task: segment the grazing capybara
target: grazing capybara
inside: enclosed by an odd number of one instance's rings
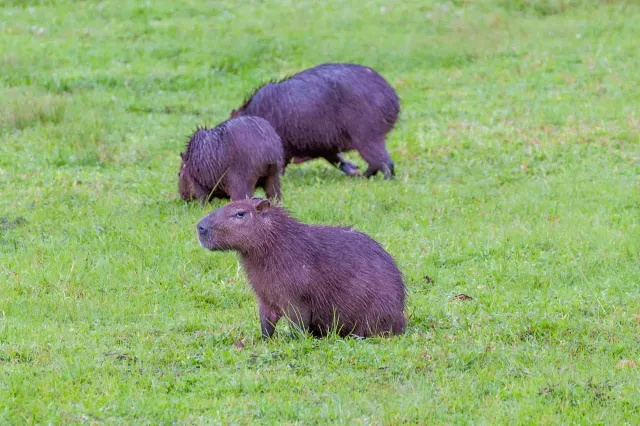
[[[340,153],[356,149],[368,164],[365,176],[369,177],[382,170],[386,179],[395,175],[394,164],[385,148],[386,136],[392,129],[397,120],[400,108],[398,96],[392,86],[374,70],[365,66],[353,64],[324,64],[306,70],[277,82],[270,82],[257,89],[240,108],[232,111],[231,116],[250,115],[262,117],[269,121],[281,138],[284,147],[285,167],[295,157],[298,163],[314,158],[323,158],[349,175],[359,175],[358,166],[344,160]]]
[[[349,228],[322,226],[304,224],[293,218],[282,208],[271,204],[267,199],[255,198],[232,202],[205,216],[196,227],[201,246],[214,251],[237,251],[258,300],[262,337],[271,336],[279,319],[284,316],[298,327],[320,337],[334,330],[341,336],[394,335],[404,333],[406,322],[403,311],[405,303],[405,287],[402,276],[391,256],[375,241],[365,234]]]
[[[185,152],[180,153],[182,161],[179,177],[179,191],[183,200],[197,199],[204,203],[212,197],[221,198],[230,198],[235,201],[252,197],[257,186],[263,187],[268,198],[281,198],[280,177],[283,167],[283,151],[280,138],[268,122],[260,117],[244,116],[227,120],[212,129],[200,128],[191,136]]]

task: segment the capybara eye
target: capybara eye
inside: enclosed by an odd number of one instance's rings
[[[235,213],[233,217],[237,218],[241,218],[240,219],[245,217],[246,216],[246,212],[245,211],[242,211]]]

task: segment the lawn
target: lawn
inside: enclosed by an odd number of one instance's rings
[[[634,0],[292,1],[35,1],[4,0],[0,6],[0,424],[329,424],[640,424],[640,4]],[[178,154],[197,125],[217,125],[259,84],[323,62],[358,62],[375,68],[396,88],[402,100],[401,117],[387,144],[396,165],[396,180],[348,178],[322,160],[289,167],[282,179],[284,204],[302,222],[353,226],[381,242],[402,269],[408,289],[407,334],[388,339],[316,339],[292,334],[281,324],[273,341],[261,340],[256,303],[235,254],[204,251],[196,240],[195,223],[224,200],[205,206],[184,203],[177,195]],[[364,161],[352,152],[347,157],[364,168]]]

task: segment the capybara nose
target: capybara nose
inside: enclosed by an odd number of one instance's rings
[[[206,229],[203,225],[199,223],[197,226],[197,230],[199,234],[204,234],[206,233]]]

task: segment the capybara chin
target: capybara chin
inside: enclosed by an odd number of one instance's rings
[[[181,153],[182,162],[179,174],[179,192],[182,199],[186,201],[197,199],[204,203],[213,197],[237,200],[251,198],[257,186],[262,186],[268,198],[281,199],[280,178],[283,167],[283,151],[279,136],[267,121],[258,117],[244,116],[227,120],[212,129],[200,128],[195,131],[189,141],[185,152]]]
[[[340,153],[356,149],[369,165],[364,174],[367,178],[382,170],[387,180],[395,174],[394,165],[386,149],[386,136],[394,127],[400,111],[399,97],[393,87],[373,69],[362,65],[337,63],[320,65],[300,72],[283,80],[265,84],[248,97],[242,106],[231,113],[232,117],[246,115],[259,116],[269,121],[282,140],[285,158],[285,167],[295,157],[300,163],[313,158],[323,158],[343,171],[346,175],[356,175],[360,172],[355,164],[345,161]]]
[[[205,216],[197,225],[198,238],[203,247],[216,251],[236,251],[258,300],[262,337],[271,336],[279,319],[284,316],[296,326],[318,337],[325,336],[334,329],[340,336],[384,336],[402,334],[407,326],[404,314],[405,298],[405,287],[402,276],[391,256],[375,241],[363,233],[347,228],[303,224],[289,215],[286,210],[271,204],[267,199],[255,198],[232,202]]]

